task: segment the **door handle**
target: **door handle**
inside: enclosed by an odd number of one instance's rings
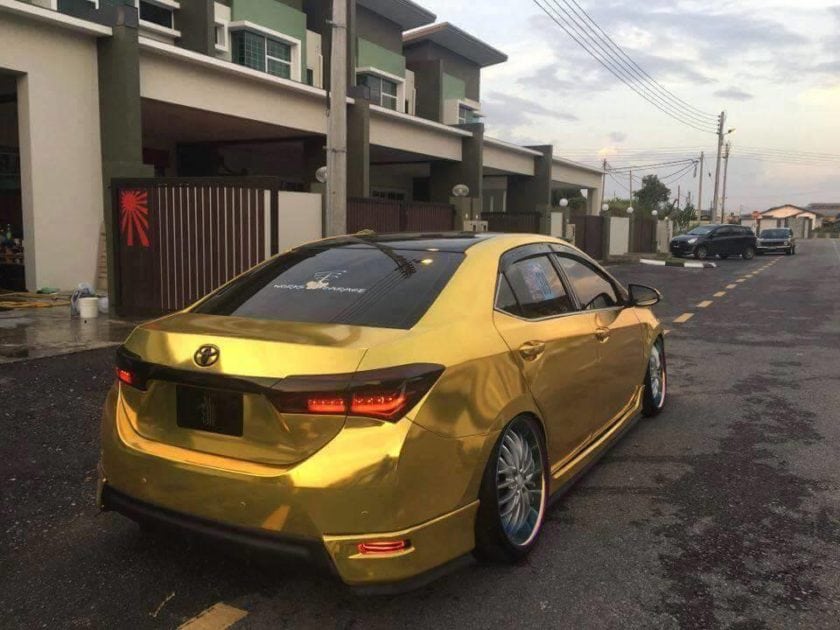
[[[611,332],[609,328],[601,327],[596,329],[595,336],[600,342],[604,342],[608,341],[611,335]]]
[[[522,345],[519,350],[520,355],[526,360],[530,361],[538,358],[545,350],[545,343],[538,341],[530,341]]]

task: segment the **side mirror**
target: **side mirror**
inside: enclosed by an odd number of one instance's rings
[[[655,289],[644,285],[632,284],[629,287],[630,305],[637,307],[650,307],[654,306],[660,302],[662,298],[661,293]]]

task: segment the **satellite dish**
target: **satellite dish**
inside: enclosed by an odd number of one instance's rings
[[[456,197],[467,197],[470,193],[469,187],[463,184],[459,184],[454,186],[452,190],[452,195]]]
[[[321,166],[323,167],[318,168],[315,175],[317,181],[323,184],[327,182],[328,177],[327,176],[328,171],[326,166]]]

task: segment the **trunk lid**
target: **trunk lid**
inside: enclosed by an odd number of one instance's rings
[[[355,372],[368,348],[404,336],[408,331],[344,325],[278,322],[223,316],[181,313],[138,327],[123,347],[144,366],[148,366],[150,376],[144,390],[121,384],[119,409],[138,433],[147,439],[192,450],[243,460],[275,465],[290,465],[306,459],[335,437],[344,425],[346,415],[317,415],[281,413],[272,402],[271,387],[291,376],[351,374]],[[203,345],[218,348],[217,362],[201,368],[193,358]],[[197,410],[187,418],[183,400],[194,401],[187,406]],[[226,401],[223,405],[217,402],[221,396]],[[241,420],[225,416],[241,415]]]

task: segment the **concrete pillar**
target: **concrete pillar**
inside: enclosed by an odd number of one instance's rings
[[[479,218],[482,206],[484,127],[483,123],[472,123],[458,126],[460,128],[471,132],[473,136],[463,138],[462,157],[460,162],[435,161],[431,163],[430,197],[433,202],[444,203],[452,203],[457,205],[459,221],[456,221],[456,229],[465,218],[464,214],[471,214],[473,218]],[[460,183],[469,187],[469,196],[457,201],[452,195],[452,189]]]
[[[348,139],[347,194],[349,198],[356,197],[366,198],[370,196],[370,102],[358,98],[355,103],[348,106]]]
[[[215,56],[215,13],[214,0],[190,0],[182,3],[177,16],[178,22],[177,27],[181,32],[180,45],[187,49],[210,56]]]
[[[603,190],[599,187],[597,188],[592,188],[588,189],[588,214],[595,216],[599,216],[601,213],[601,207],[603,204]]]
[[[115,292],[113,257],[114,247],[112,229],[113,216],[111,182],[114,177],[151,177],[154,173],[153,167],[144,165],[142,155],[142,129],[139,66],[138,19],[137,8],[121,5],[113,11],[113,37],[98,40],[99,95],[104,211],[107,251],[109,263],[109,292],[112,296]]]
[[[415,73],[415,85],[417,86],[416,115],[423,118],[437,122],[443,122],[444,103],[443,92],[443,60],[425,60],[423,61],[408,61],[407,68]]]
[[[535,173],[533,177],[521,176],[511,176],[508,181],[508,195],[507,200],[509,212],[537,212],[541,213],[540,232],[544,234],[550,234],[551,228],[551,205],[553,145],[527,147],[543,154],[535,159]]]

